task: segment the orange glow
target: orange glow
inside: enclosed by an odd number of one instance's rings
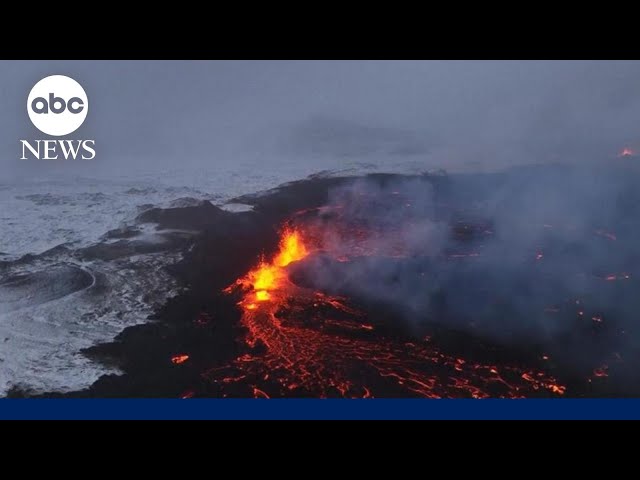
[[[256,300],[261,301],[266,301],[270,299],[271,298],[269,292],[265,290],[260,290],[256,292]]]
[[[636,153],[631,149],[629,148],[625,148],[620,152],[619,157],[625,157],[632,156]]]
[[[266,262],[263,258],[256,268],[249,272],[245,278],[239,280],[235,284],[248,288],[252,287],[255,293],[253,302],[245,304],[246,309],[253,310],[257,308],[256,302],[265,302],[273,299],[272,292],[281,289],[287,278],[284,268],[291,263],[302,259],[307,256],[308,252],[298,231],[290,228],[285,228],[283,232],[279,250],[272,262]],[[226,290],[231,291],[230,290],[233,286]]]
[[[185,362],[189,359],[189,355],[183,354],[179,355],[176,355],[171,358],[171,362],[174,364],[181,364]]]
[[[279,268],[275,266],[261,262],[257,269],[251,272],[249,276],[254,289],[258,291],[272,289],[276,286],[282,275]]]
[[[524,397],[527,392],[559,396],[565,394],[565,387],[542,371],[523,370],[513,365],[494,366],[470,361],[439,351],[427,335],[423,340],[403,341],[376,335],[377,330],[365,313],[355,308],[343,297],[334,296],[295,284],[289,277],[288,266],[321,249],[338,261],[349,261],[342,253],[323,250],[322,233],[301,225],[283,229],[278,251],[273,256],[260,259],[254,268],[223,291],[239,294],[238,306],[242,313],[240,321],[245,330],[243,350],[228,364],[214,367],[202,375],[223,391],[222,396],[243,394],[259,398],[301,396],[367,398],[378,396],[381,388],[392,385],[407,396],[433,398],[454,397],[485,398],[490,396],[516,398]],[[372,253],[356,242],[352,250],[355,255],[368,255]],[[358,238],[365,243],[370,236],[349,230],[347,238]],[[366,374],[353,376],[354,368]],[[439,369],[447,372],[440,376]]]
[[[255,386],[253,390],[254,394],[254,397],[257,398],[264,398],[268,399],[270,398],[268,394],[256,387]]]
[[[268,338],[262,330],[262,323],[265,319],[269,321],[277,321],[274,314],[285,302],[293,286],[289,280],[286,268],[290,263],[301,260],[308,255],[308,248],[304,245],[301,234],[295,229],[290,227],[285,227],[282,232],[279,248],[272,261],[268,261],[264,258],[260,259],[257,266],[224,290],[227,294],[236,291],[242,292],[242,299],[237,303],[244,312],[242,323],[249,328],[249,334],[245,342],[252,347],[260,340],[268,347],[276,341],[272,338]],[[262,397],[267,395],[257,387],[254,391],[254,397]],[[253,361],[252,357],[239,357],[238,362],[248,362]],[[269,336],[276,331],[269,331]]]
[[[308,252],[298,231],[286,229],[280,245],[280,251],[274,261],[274,265],[278,267],[285,267],[295,261],[301,260],[307,256]]]

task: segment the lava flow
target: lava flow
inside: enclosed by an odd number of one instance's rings
[[[290,280],[288,268],[292,263],[303,260],[319,247],[307,244],[303,227],[284,228],[278,253],[268,262],[264,257],[254,269],[223,291],[240,296],[241,323],[247,332],[240,346],[242,352],[229,364],[208,370],[203,376],[218,388],[221,396],[249,396],[266,398],[287,396],[324,397],[428,397],[432,398],[453,397],[522,397],[540,395],[563,395],[565,387],[545,373],[512,365],[498,365],[475,363],[440,351],[428,337],[417,341],[378,332],[378,328],[367,319],[367,315],[349,305],[346,299],[296,285]]]

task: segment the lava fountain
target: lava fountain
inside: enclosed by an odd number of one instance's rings
[[[296,230],[286,227],[283,231],[279,252],[271,262],[266,262],[263,257],[258,266],[226,290],[227,294],[231,292],[234,286],[238,286],[249,292],[239,304],[246,310],[256,310],[260,302],[274,302],[278,299],[271,296],[278,296],[285,287],[288,281],[285,268],[293,262],[301,260],[307,256],[308,252],[302,240],[300,233]]]
[[[419,340],[392,336],[381,332],[367,317],[366,313],[352,307],[347,299],[296,285],[289,278],[288,267],[295,262],[302,261],[322,246],[314,244],[314,235],[305,236],[304,225],[283,228],[278,251],[271,260],[261,258],[256,267],[225,289],[225,293],[239,296],[240,322],[245,331],[240,347],[241,353],[229,364],[212,368],[202,375],[217,388],[222,397],[329,397],[366,398],[379,396],[396,397],[469,397],[476,398],[562,395],[566,388],[546,373],[511,365],[480,364],[442,352],[427,337]]]

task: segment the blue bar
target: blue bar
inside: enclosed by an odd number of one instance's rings
[[[542,399],[508,400],[495,399],[475,400],[460,399],[455,400],[383,399],[349,400],[327,399],[184,399],[0,399],[0,419],[142,419],[146,420],[161,419],[383,419],[589,419],[640,419],[640,399]]]

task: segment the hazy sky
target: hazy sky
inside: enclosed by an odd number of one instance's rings
[[[52,74],[69,75],[81,83],[89,96],[90,110],[85,124],[67,139],[96,139],[98,155],[87,169],[97,173],[126,169],[144,171],[177,165],[215,170],[222,164],[231,164],[242,159],[264,157],[264,165],[276,168],[278,157],[293,156],[300,162],[310,162],[320,170],[325,168],[323,159],[330,155],[383,157],[391,152],[409,150],[414,159],[430,167],[483,169],[495,166],[557,160],[577,162],[613,156],[624,146],[640,143],[640,62],[611,61],[183,61],[0,61],[0,156],[3,177],[35,171],[41,174],[69,166],[21,160],[19,139],[46,139],[30,122],[26,112],[26,98],[35,81]],[[419,144],[404,148],[403,142]]]

